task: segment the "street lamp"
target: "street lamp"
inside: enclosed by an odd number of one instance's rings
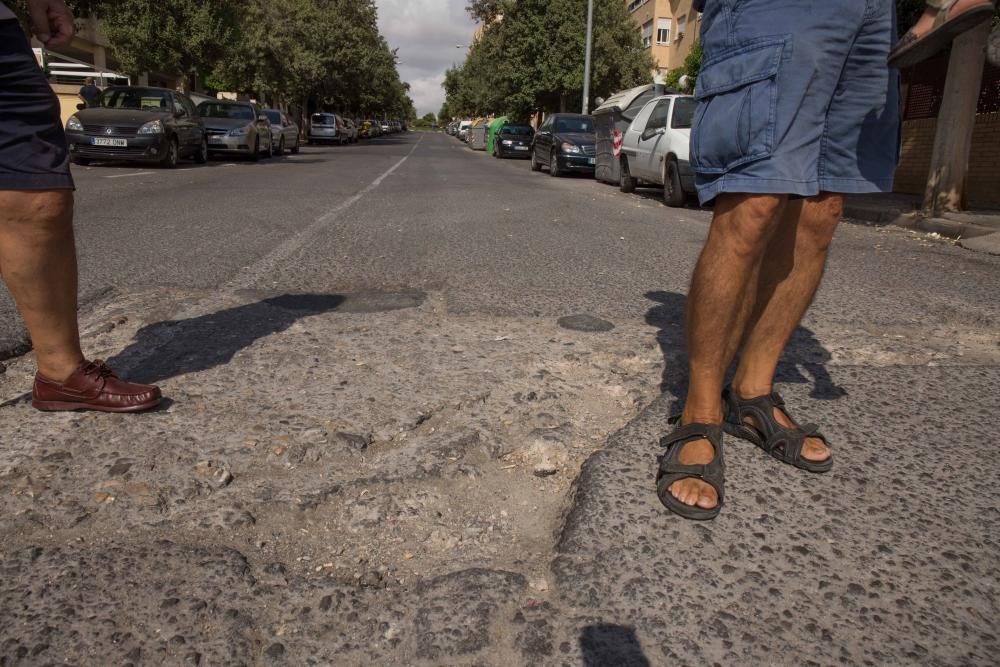
[[[585,61],[583,91],[582,114],[587,115],[589,108],[589,95],[592,41],[593,7],[593,0],[588,0],[586,35]]]

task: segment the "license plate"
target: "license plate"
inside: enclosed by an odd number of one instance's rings
[[[525,146],[517,146],[516,145],[515,150],[523,151],[527,151],[529,147]]]
[[[594,165],[595,163],[595,158],[588,158],[588,165]]]
[[[123,138],[93,137],[91,140],[91,145],[102,146],[127,147],[127,140]]]

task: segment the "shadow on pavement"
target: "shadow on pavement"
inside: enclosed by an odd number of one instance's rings
[[[141,328],[130,345],[113,359],[109,360],[109,366],[127,369],[128,380],[145,383],[154,383],[180,375],[207,370],[230,362],[235,355],[259,339],[284,331],[301,318],[335,311],[351,313],[379,312],[419,306],[425,298],[422,292],[404,292],[392,294],[286,294],[188,319],[162,321]]]
[[[661,391],[672,394],[674,400],[670,407],[670,414],[678,413],[682,408],[688,382],[688,364],[684,334],[686,295],[662,291],[646,293],[646,298],[657,303],[648,310],[645,318],[647,323],[658,328],[657,340],[663,355],[665,364],[661,384]],[[846,390],[834,382],[825,366],[833,356],[822,345],[811,330],[800,326],[794,332],[778,366],[774,381],[786,383],[812,383],[810,398],[828,400],[839,399],[847,394]],[[735,369],[735,363],[729,373]]]
[[[584,627],[579,639],[584,667],[650,667],[651,663],[645,655],[634,628],[626,626],[610,624],[597,624]]]

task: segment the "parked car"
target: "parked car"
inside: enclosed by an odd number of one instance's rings
[[[652,184],[663,188],[664,202],[671,206],[683,206],[688,193],[695,193],[694,176],[689,161],[689,149],[692,120],[696,104],[695,97],[683,95],[663,95],[648,102],[637,115],[625,132],[621,147],[620,188],[623,192],[632,192],[639,182]]]
[[[596,153],[596,137],[593,117],[589,115],[558,113],[549,116],[539,127],[534,136],[530,153],[532,171],[539,171],[543,165],[548,165],[550,176],[559,176],[571,171],[593,173]]]
[[[343,129],[343,134],[345,139],[345,143],[356,143],[358,140],[358,128],[352,119],[341,117],[341,122]]]
[[[272,134],[272,142],[275,146],[274,153],[281,156],[286,149],[293,153],[299,153],[299,126],[288,117],[286,113],[276,109],[265,109],[264,113],[270,121]]]
[[[308,143],[336,143],[341,144],[346,143],[343,134],[343,125],[339,118],[336,114],[322,112],[312,114],[310,118],[310,124],[308,138]]]
[[[194,103],[184,94],[167,89],[147,87],[117,86],[106,89],[101,95],[99,108],[81,108],[67,120],[66,129],[67,139],[73,162],[84,165],[94,160],[123,160],[153,162],[167,168],[175,167],[179,159],[189,157],[200,163],[206,162],[208,154],[204,127]]]
[[[258,160],[262,154],[267,157],[272,157],[274,150],[270,120],[257,105],[252,103],[223,100],[207,100],[198,105],[198,109],[205,125],[205,130],[208,141],[208,150],[212,153],[235,154],[247,156],[253,160]]]
[[[380,126],[383,134],[387,134],[391,133],[391,126],[387,120],[382,120]]]
[[[514,157],[529,158],[534,129],[527,125],[503,125],[497,133],[494,139],[494,148],[493,153],[495,157],[500,158]]]
[[[467,133],[472,124],[472,120],[463,120],[459,122],[458,129],[455,136],[462,141],[466,141]]]

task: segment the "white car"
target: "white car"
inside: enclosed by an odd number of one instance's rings
[[[691,128],[696,102],[694,97],[685,95],[663,95],[653,99],[642,108],[625,132],[621,150],[621,170],[620,189],[624,192],[632,192],[640,181],[645,183],[663,187],[664,202],[670,206],[683,206],[689,193],[695,193],[694,177],[689,160],[689,149]]]
[[[456,135],[461,141],[466,141],[469,128],[471,127],[473,121],[469,120],[462,120],[459,124],[458,130]]]

